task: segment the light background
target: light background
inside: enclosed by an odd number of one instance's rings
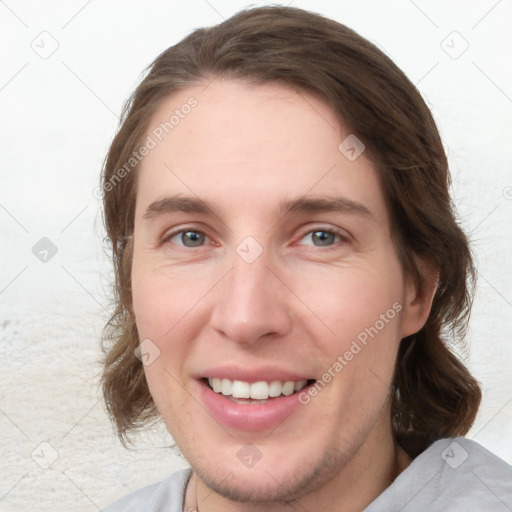
[[[210,0],[126,2],[73,0],[68,2],[4,0],[0,2],[2,63],[0,73],[1,165],[0,214],[2,247],[0,264],[1,338],[0,420],[1,446],[0,510],[95,511],[129,491],[162,478],[186,463],[165,447],[170,441],[158,428],[142,435],[133,451],[124,450],[114,436],[101,401],[97,382],[100,366],[99,334],[109,309],[110,266],[103,249],[100,204],[93,194],[105,154],[116,128],[122,105],[140,79],[140,72],[154,57],[197,27],[218,23],[248,4],[243,1]],[[512,207],[512,76],[510,60],[512,53],[512,0],[444,1],[295,1],[290,4],[322,13],[350,26],[382,48],[407,73],[431,106],[449,155],[453,178],[453,195],[464,227],[470,235],[480,270],[478,292],[464,356],[482,384],[484,395],[479,417],[469,436],[512,464],[512,344],[509,336],[512,329],[511,217]],[[48,237],[59,251],[42,263],[31,250],[42,237]]]

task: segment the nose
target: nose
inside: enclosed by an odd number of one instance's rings
[[[263,255],[252,263],[248,263],[235,254],[233,268],[220,285],[216,303],[211,318],[212,327],[223,336],[237,343],[250,344],[267,339],[274,339],[285,335],[291,331],[292,321],[283,286],[272,271],[268,268],[266,259]]]

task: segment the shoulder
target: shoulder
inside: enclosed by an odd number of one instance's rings
[[[146,512],[181,512],[184,491],[191,474],[191,469],[184,469],[174,473],[169,477],[159,482],[140,489],[118,500],[105,508],[102,509],[103,512],[139,512],[143,510]]]
[[[415,459],[407,469],[367,508],[364,512],[376,512],[394,510],[410,511],[427,510],[431,512],[448,510],[453,511],[486,510],[486,512],[494,512],[512,510],[512,467],[474,441],[459,437],[452,439],[445,439],[437,441]]]

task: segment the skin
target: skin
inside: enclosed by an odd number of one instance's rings
[[[297,509],[296,500],[305,510],[361,510],[378,496],[410,461],[393,441],[389,393],[399,341],[422,328],[429,312],[436,283],[426,283],[420,292],[403,274],[391,236],[390,222],[374,166],[364,153],[351,163],[337,148],[350,132],[341,126],[330,106],[313,96],[273,83],[258,85],[218,79],[210,84],[187,88],[166,99],[152,118],[151,127],[157,126],[194,95],[199,104],[142,161],[138,175],[132,275],[133,311],[141,340],[148,338],[161,350],[158,358],[145,368],[149,389],[168,429],[195,472],[187,492],[187,504],[203,511],[276,511]],[[403,309],[306,405],[301,405],[272,431],[247,432],[222,426],[206,411],[199,396],[196,376],[209,367],[229,361],[247,367],[267,364],[319,379],[365,328],[372,325],[397,302]],[[364,205],[372,215],[343,211],[292,211],[282,216],[281,203],[303,197],[328,199],[339,196]],[[144,217],[149,205],[168,196],[207,200],[210,212],[166,211]],[[247,263],[235,250],[248,235],[254,238],[264,251],[253,263]],[[255,445],[263,456],[250,469],[242,464],[236,453],[249,442]],[[179,231],[198,231],[206,235],[204,245],[185,247]],[[331,245],[318,245],[317,231],[324,232]]]

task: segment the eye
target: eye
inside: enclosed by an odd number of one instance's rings
[[[205,234],[199,231],[191,230],[185,230],[175,234],[168,239],[170,242],[180,246],[191,248],[203,246],[209,239]]]
[[[324,230],[315,230],[308,233],[300,239],[300,243],[303,245],[311,245],[319,247],[323,247],[330,246],[343,240],[344,238],[340,235],[332,231]]]

